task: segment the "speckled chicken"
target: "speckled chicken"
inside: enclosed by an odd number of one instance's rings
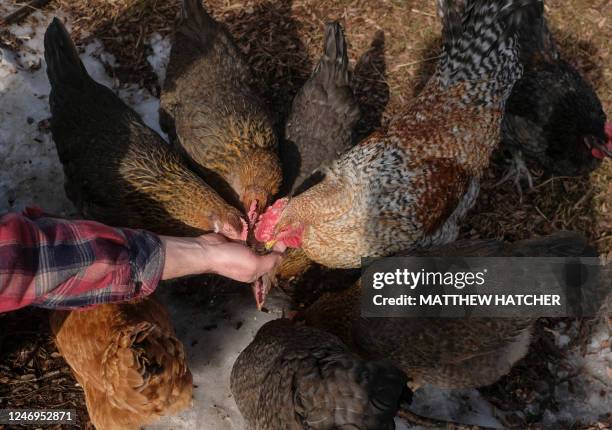
[[[527,352],[535,318],[443,318],[361,318],[361,284],[357,284],[339,293],[327,293],[305,311],[303,316],[308,324],[336,335],[346,343],[350,349],[366,359],[386,358],[407,374],[414,388],[426,383],[449,388],[477,387],[491,384],[507,373]],[[596,249],[588,245],[583,237],[575,233],[561,232],[550,236],[507,244],[490,240],[460,241],[426,250],[403,252],[397,255],[429,256],[498,257],[555,257],[574,256],[597,257]]]
[[[529,23],[542,12],[542,2],[537,0],[511,0],[497,1],[473,0],[462,14],[446,14],[444,22],[444,49],[436,71],[419,96],[409,103],[404,111],[390,120],[389,125],[352,148],[323,170],[324,177],[321,182],[295,197],[278,201],[262,216],[256,230],[256,238],[270,246],[279,240],[289,247],[302,247],[309,258],[328,267],[339,268],[359,267],[362,258],[389,255],[400,250],[443,243],[453,240],[458,232],[457,223],[474,203],[479,189],[479,179],[498,143],[503,109],[513,85],[522,74],[516,31],[531,31]]]
[[[161,124],[171,135],[176,134],[176,141],[198,167],[204,178],[229,201],[244,208],[252,223],[259,212],[265,208],[279,189],[282,179],[282,173],[277,153],[278,147],[277,137],[264,103],[255,90],[255,80],[249,65],[227,29],[207,14],[199,0],[183,0],[180,19],[177,26],[161,98],[160,115]]]
[[[217,193],[191,171],[184,160],[156,133],[144,124],[139,116],[108,88],[96,82],[88,75],[66,30],[56,17],[45,33],[45,56],[50,84],[51,130],[65,175],[65,187],[68,197],[85,216],[110,225],[146,229],[162,234],[198,235],[208,231],[217,231],[235,239],[246,238],[246,226],[239,211],[226,203]]]
[[[355,126],[360,117],[359,107],[351,89],[349,63],[346,44],[342,29],[339,23],[333,22],[325,25],[324,52],[312,74],[294,98],[285,129],[285,136],[288,144],[294,146],[298,155],[292,160],[283,160],[283,168],[292,174],[285,180],[292,184],[295,192],[305,189],[309,184],[302,184],[307,177],[324,163],[329,163],[352,146]]]
[[[606,134],[606,117],[599,99],[593,88],[572,65],[562,59],[556,48],[546,21],[543,16],[539,25],[540,31],[527,33],[521,38],[522,56],[525,69],[523,76],[516,84],[507,103],[502,128],[502,147],[510,152],[514,159],[512,172],[517,174],[517,180],[523,174],[533,184],[523,158],[535,160],[547,172],[567,176],[586,174],[598,167],[605,156],[612,156],[612,133]]]
[[[59,351],[69,364],[77,380],[84,390],[86,403],[90,418],[97,430],[136,430],[162,416],[175,414],[190,406],[192,401],[192,376],[188,369],[182,344],[176,337],[166,310],[151,298],[146,298],[136,305],[128,304],[119,305],[103,304],[87,310],[70,312],[58,311],[51,314],[51,327]]]
[[[248,424],[248,429],[260,430],[343,429],[377,430],[394,429],[394,418],[401,401],[408,401],[411,394],[406,385],[406,378],[403,373],[385,361],[365,361],[350,353],[342,342],[334,336],[319,330],[295,324],[288,319],[279,319],[267,323],[260,329],[252,343],[241,353],[233,367],[231,377],[231,389],[238,406]]]

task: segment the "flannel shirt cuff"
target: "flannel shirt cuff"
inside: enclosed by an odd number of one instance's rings
[[[155,234],[142,230],[123,230],[126,236],[129,249],[131,270],[130,283],[135,286],[134,297],[140,297],[147,296],[153,292],[161,279],[165,261],[165,254],[163,245],[160,238]]]

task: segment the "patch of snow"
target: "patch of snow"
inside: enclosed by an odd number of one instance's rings
[[[187,292],[173,291],[173,286],[159,289],[158,296],[168,307],[177,335],[184,345],[190,369],[194,379],[194,407],[177,416],[165,417],[153,425],[147,426],[148,430],[205,428],[209,430],[240,430],[246,428],[243,419],[233,399],[230,389],[230,378],[232,366],[240,353],[252,340],[259,328],[268,321],[280,317],[280,309],[277,314],[257,311],[249,286],[228,286],[226,291],[212,295],[204,285],[200,291],[191,289]],[[282,305],[274,305],[274,298],[266,304],[281,309]]]
[[[481,396],[479,392],[475,389],[452,390],[439,388],[430,385],[426,385],[415,391],[410,409],[413,412],[421,416],[443,421],[451,422],[459,424],[480,426],[485,428],[500,429],[505,428],[494,416],[503,414]]]
[[[74,214],[74,208],[65,196],[63,188],[63,173],[50,132],[44,126],[45,122],[50,116],[48,102],[49,86],[42,57],[43,34],[50,18],[37,11],[31,17],[44,25],[34,28],[30,25],[12,26],[8,29],[20,37],[25,42],[25,48],[19,54],[0,47],[0,212],[20,211],[29,206],[39,206],[49,213],[65,216]]]
[[[23,40],[25,47],[18,54],[0,47],[0,212],[20,211],[29,206],[38,206],[48,213],[64,216],[72,216],[77,213],[66,197],[63,188],[63,173],[49,129],[43,126],[50,116],[48,97],[50,88],[45,69],[43,40],[45,29],[57,12],[43,13],[37,10],[27,22],[38,22],[35,26],[28,24],[11,26],[9,30]],[[97,40],[87,45],[80,57],[92,78],[98,82],[114,89],[123,100],[141,115],[145,123],[166,138],[159,127],[158,116],[159,101],[146,90],[134,85],[121,85],[107,74],[104,64],[114,67],[117,61],[111,54],[104,52],[102,44]],[[69,19],[66,27],[70,28]]]
[[[581,353],[578,345],[566,351],[566,356],[562,362],[557,364],[550,363],[549,368],[557,377],[558,382],[555,386],[552,395],[556,408],[544,410],[543,421],[545,428],[571,428],[577,423],[590,423],[597,422],[603,416],[612,412],[612,393],[610,389],[612,385],[612,351],[611,346],[612,334],[608,325],[607,318],[600,318],[593,329],[585,355]],[[565,331],[558,336],[565,336],[575,339],[578,335],[577,323],[568,325],[562,324],[557,329]]]
[[[169,36],[164,37],[157,33],[153,33],[148,43],[153,52],[151,55],[147,56],[147,60],[153,69],[157,76],[160,87],[162,87],[165,80],[166,71],[169,60],[171,48],[171,41]]]

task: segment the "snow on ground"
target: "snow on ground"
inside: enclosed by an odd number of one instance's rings
[[[63,192],[63,173],[46,122],[50,115],[48,105],[49,86],[45,72],[42,38],[51,15],[37,12],[32,17],[37,25],[12,26],[10,30],[25,41],[26,52],[15,54],[0,47],[0,213],[11,210],[19,210],[28,205],[36,205],[51,213],[70,216],[76,212]],[[168,306],[178,335],[184,343],[195,384],[193,408],[175,417],[167,417],[148,429],[182,429],[205,428],[209,430],[238,430],[244,428],[244,423],[234,403],[229,388],[229,377],[233,363],[240,352],[250,341],[260,326],[278,315],[256,312],[249,291],[231,288],[221,294],[212,295],[205,289],[186,292],[172,285],[161,289],[161,296]],[[612,402],[609,391],[612,375],[612,354],[610,350],[610,332],[603,322],[598,328],[589,347],[589,352],[584,358],[576,351],[570,351],[568,362],[573,369],[573,376],[555,388],[554,396],[564,412],[545,411],[546,426],[554,429],[564,421],[572,422],[578,418],[594,420],[602,413],[609,412]],[[462,423],[501,428],[493,407],[475,390],[450,391],[426,387],[415,393],[412,411],[428,417]],[[160,132],[157,116],[159,101],[147,91],[134,85],[122,85],[107,75],[104,64],[112,67],[115,63],[113,56],[104,52],[101,43],[95,41],[87,46],[81,57],[87,69],[94,79],[114,89],[124,101],[133,107],[150,127]],[[169,39],[156,34],[149,40],[153,53],[147,58],[162,84],[171,47]],[[575,327],[559,327],[558,343],[561,347],[567,344]],[[398,429],[410,428],[397,420]],[[568,371],[560,368],[557,372]]]
[[[74,209],[63,193],[63,175],[54,145],[49,131],[45,129],[45,122],[49,117],[48,97],[49,87],[41,54],[44,27],[34,28],[28,25],[20,26],[12,26],[10,30],[25,41],[25,47],[32,52],[24,50],[19,55],[0,47],[0,212],[12,210],[20,210],[27,206],[36,205],[44,208],[47,212],[62,215],[74,214]],[[45,22],[45,17],[37,11],[33,17]]]
[[[20,211],[26,206],[37,205],[49,213],[66,216],[75,214],[75,209],[65,196],[63,188],[63,172],[46,122],[50,116],[48,98],[50,88],[46,74],[43,53],[43,35],[53,15],[34,12],[30,19],[39,22],[34,28],[30,24],[10,26],[10,31],[25,42],[25,49],[16,54],[0,47],[0,212],[12,210]],[[145,123],[166,138],[159,128],[158,117],[159,100],[151,95],[148,91],[135,85],[121,85],[111,79],[105,71],[103,62],[111,66],[116,62],[113,56],[103,51],[101,43],[96,41],[87,46],[81,57],[89,73],[95,80],[116,90],[121,98],[130,105],[142,116]]]
[[[546,428],[568,428],[578,419],[587,422],[597,422],[598,418],[604,414],[612,412],[612,334],[606,318],[600,318],[593,331],[585,354],[580,353],[578,345],[567,352],[566,359],[556,365],[549,363],[550,370],[557,376],[559,383],[555,386],[552,395],[558,407],[554,412],[548,409],[530,412],[543,412],[543,423]],[[570,323],[562,322],[554,329],[555,340],[560,349],[570,341],[568,340],[578,338],[578,326],[576,322]]]
[[[147,60],[158,77],[158,82],[161,88],[165,80],[165,76],[170,54],[171,46],[171,41],[169,37],[163,37],[158,33],[154,33],[151,37],[148,43],[151,46],[153,53],[147,57]]]

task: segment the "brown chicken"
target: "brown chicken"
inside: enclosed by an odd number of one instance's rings
[[[359,267],[362,258],[389,255],[400,250],[445,243],[454,240],[458,232],[457,224],[473,204],[478,193],[480,176],[489,163],[490,155],[498,144],[504,103],[521,72],[516,31],[530,31],[530,23],[543,12],[541,0],[472,0],[463,14],[446,14],[444,21],[444,49],[436,71],[419,96],[399,115],[393,118],[386,129],[377,131],[322,170],[323,180],[294,198],[279,200],[262,216],[256,230],[256,238],[270,246],[279,241],[290,247],[301,247],[309,258],[328,267],[339,268]]]
[[[51,327],[59,351],[69,364],[79,384],[83,387],[89,416],[97,430],[121,430],[138,429],[162,416],[175,414],[191,405],[192,393],[192,377],[187,365],[182,344],[176,337],[166,310],[150,297],[135,304],[104,304],[85,311],[58,311],[51,314]]]
[[[297,325],[286,319],[279,319],[267,323],[260,329],[252,343],[241,353],[233,367],[231,377],[231,389],[238,406],[248,424],[248,429],[259,430],[343,429],[378,430],[394,429],[394,417],[402,401],[409,401],[411,393],[406,386],[407,379],[403,373],[385,361],[365,361],[350,353],[337,337],[313,328]]]
[[[366,359],[386,358],[407,374],[414,388],[426,383],[451,388],[477,387],[491,384],[507,373],[527,352],[535,319],[531,318],[403,318],[399,317],[379,318],[361,318],[361,284],[357,284],[339,293],[327,293],[303,313],[307,324],[337,335],[350,349]],[[399,255],[427,256],[498,257],[569,257],[574,256],[597,257],[596,249],[588,245],[583,237],[576,233],[562,232],[551,236],[508,244],[495,241],[461,241],[423,251],[404,253]]]
[[[235,204],[241,204],[251,223],[255,221],[258,213],[265,208],[279,189],[283,177],[277,153],[278,142],[271,119],[266,111],[264,103],[254,90],[254,77],[246,60],[227,29],[207,14],[199,0],[183,0],[180,19],[176,31],[161,99],[160,116],[162,127],[170,133],[199,169],[204,178],[229,201]]]
[[[110,89],[97,83],[88,75],[66,30],[56,17],[45,33],[45,56],[50,83],[51,131],[65,175],[65,187],[68,197],[85,216],[110,225],[148,229],[161,234],[198,235],[208,231],[217,231],[235,239],[246,238],[246,227],[238,210],[229,205],[211,188],[192,172],[178,154],[174,152],[158,134],[144,124],[138,114],[121,101]]]

